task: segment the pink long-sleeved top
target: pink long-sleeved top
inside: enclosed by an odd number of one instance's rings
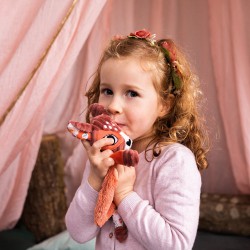
[[[161,155],[150,162],[146,161],[145,156],[145,152],[140,153],[139,158],[139,163],[136,167],[136,181],[134,187],[134,191],[121,201],[118,207],[118,212],[127,226],[128,230],[128,237],[125,242],[121,243],[117,241],[114,235],[114,223],[109,219],[101,229],[94,224],[94,210],[98,194],[89,184],[87,180],[89,173],[89,162],[86,166],[82,182],[75,195],[70,205],[66,215],[66,221],[67,229],[73,239],[81,243],[86,242],[96,237],[96,249],[107,250],[115,249],[134,250],[149,249],[162,250],[160,249],[173,250],[192,249],[197,232],[199,213],[201,178],[195,160],[193,153],[183,145],[177,144],[173,144],[163,148]]]

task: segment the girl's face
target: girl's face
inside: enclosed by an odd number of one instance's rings
[[[130,58],[118,59],[109,59],[102,64],[100,75],[100,92],[99,103],[103,105],[111,113],[111,117],[132,140],[146,137],[151,135],[153,130],[153,125],[157,118],[165,114],[163,105],[159,102],[158,94],[153,84],[152,74],[149,70],[145,71],[142,67],[139,59]]]

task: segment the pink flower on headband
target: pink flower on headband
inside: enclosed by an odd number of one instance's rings
[[[142,39],[144,38],[145,39],[150,37],[151,36],[150,32],[146,31],[148,30],[142,29],[144,30],[140,30],[133,33],[130,33],[130,37],[142,38]]]
[[[156,35],[155,34],[151,35],[152,34],[148,31],[144,29],[142,30],[140,30],[133,33],[129,33],[131,34],[127,37],[129,38],[133,38],[145,40],[149,42],[152,46],[154,46],[156,42],[155,37]]]
[[[166,51],[167,53],[168,51],[168,55],[166,56],[170,56],[169,57],[172,62],[176,61],[176,55],[175,51],[174,51],[172,46],[166,41],[165,41],[161,43],[161,45]]]

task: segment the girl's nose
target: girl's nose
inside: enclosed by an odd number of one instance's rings
[[[113,115],[118,114],[120,114],[122,111],[122,106],[120,102],[116,99],[113,99],[110,103],[107,108],[108,112]]]

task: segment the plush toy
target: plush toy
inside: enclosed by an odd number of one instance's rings
[[[97,140],[105,137],[113,139],[113,144],[104,147],[100,150],[111,149],[114,153],[109,157],[114,158],[115,164],[120,164],[128,166],[136,166],[139,159],[137,151],[130,149],[132,145],[132,141],[126,134],[122,132],[118,125],[113,121],[102,105],[95,103],[90,106],[89,111],[92,117],[91,123],[81,123],[73,121],[69,122],[67,127],[70,133],[80,140],[88,140],[91,145]],[[120,216],[116,211],[116,207],[113,201],[115,188],[117,184],[117,180],[114,174],[115,165],[110,167],[105,177],[100,191],[98,197],[94,213],[95,222],[98,226],[102,227],[107,220],[112,216],[115,224],[115,234],[117,239],[121,242],[127,238],[127,229]]]

